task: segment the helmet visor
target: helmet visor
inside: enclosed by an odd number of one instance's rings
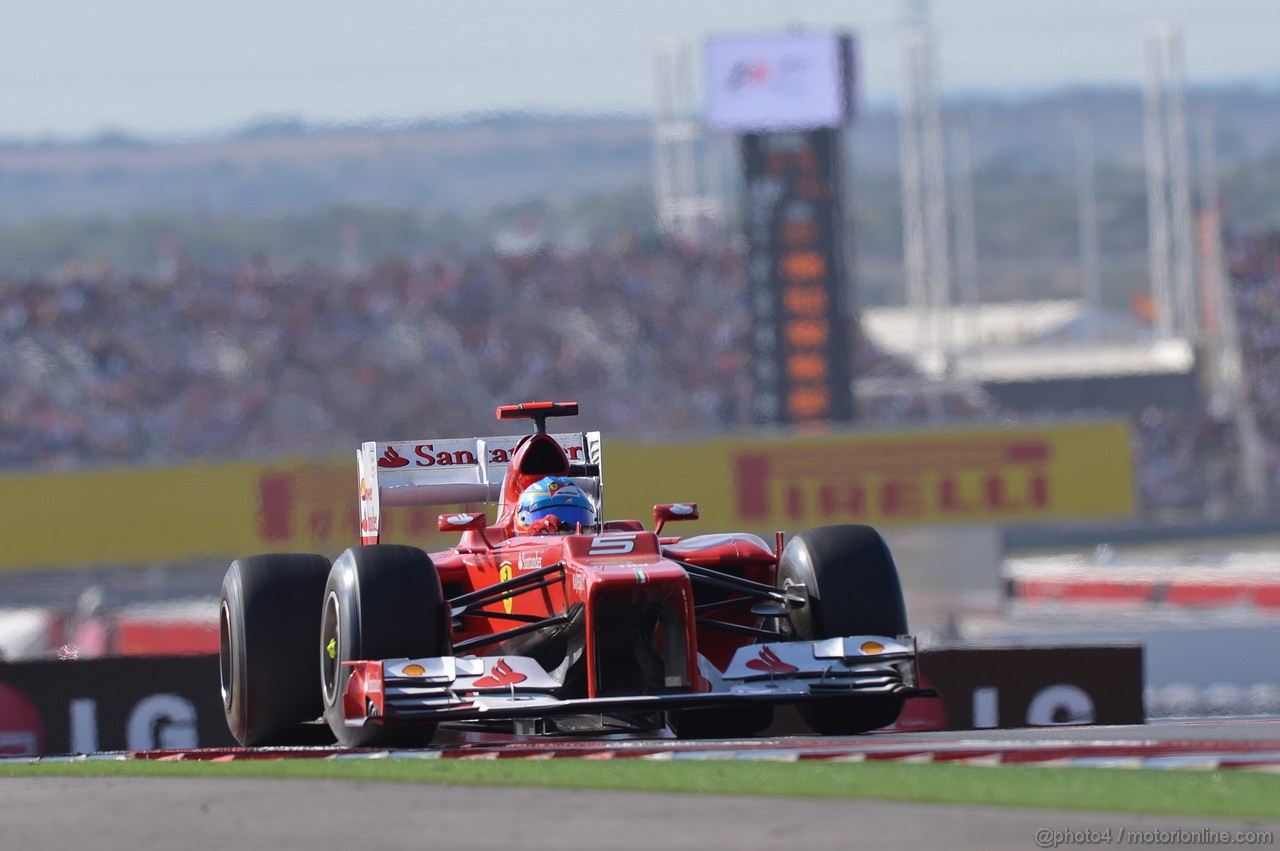
[[[579,527],[586,529],[594,528],[595,522],[594,512],[588,508],[572,505],[556,505],[520,513],[521,525],[527,527],[538,520],[553,516],[559,521],[561,531],[572,531]]]

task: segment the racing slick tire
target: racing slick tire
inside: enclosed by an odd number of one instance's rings
[[[888,547],[877,530],[866,525],[842,525],[813,528],[793,536],[782,553],[778,577],[779,586],[805,585],[807,602],[792,611],[783,629],[789,629],[795,640],[811,640],[854,635],[900,636],[908,633],[906,610],[897,569]],[[903,708],[904,698],[898,695],[878,694],[799,704],[796,711],[814,731],[824,735],[849,735],[867,732],[894,723]]]
[[[314,637],[319,631],[321,606],[330,563],[324,556],[312,554],[267,554],[238,559],[231,564],[222,583],[220,598],[220,676],[223,707],[230,733],[244,747],[316,743],[317,726],[305,724],[321,716],[323,708],[314,680]],[[323,742],[323,727],[318,728]]]
[[[319,631],[324,716],[339,744],[345,747],[425,747],[435,733],[436,724],[417,722],[366,723],[363,727],[349,727],[344,723],[343,698],[351,669],[342,663],[357,660],[439,657],[449,653],[445,604],[437,570],[424,550],[407,546],[380,544],[349,548],[334,562],[323,592],[323,609]]]

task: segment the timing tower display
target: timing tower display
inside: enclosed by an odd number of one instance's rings
[[[808,425],[851,422],[854,418],[851,384],[848,296],[851,280],[844,249],[842,152],[844,143],[842,129],[852,120],[854,100],[854,42],[848,34],[810,33],[754,37],[714,38],[707,42],[708,124],[712,129],[736,133],[742,161],[745,235],[748,243],[748,293],[753,320],[752,346],[756,420],[763,424]]]

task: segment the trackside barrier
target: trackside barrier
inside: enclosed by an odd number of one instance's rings
[[[201,656],[21,662],[0,665],[0,756],[9,756],[234,746],[222,712],[217,656]],[[903,731],[1087,724],[1130,724],[1143,722],[1143,673],[1141,648],[1134,646],[938,649],[921,652],[921,675],[943,698],[912,700],[896,728]],[[804,734],[792,714],[780,711],[772,735]]]

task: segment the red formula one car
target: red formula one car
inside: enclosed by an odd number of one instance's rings
[[[775,706],[791,704],[818,734],[854,734],[888,725],[898,717],[905,699],[926,693],[917,686],[916,656],[895,565],[881,535],[867,526],[822,526],[770,544],[750,533],[672,536],[670,524],[699,517],[696,504],[655,505],[652,530],[633,520],[599,521],[604,493],[599,432],[548,434],[546,419],[577,414],[576,402],[501,406],[498,419],[528,418],[536,423],[533,435],[364,444],[357,455],[362,542],[331,562],[321,555],[269,554],[235,560],[223,581],[220,610],[222,698],[230,730],[241,744],[252,746],[295,743],[325,723],[343,747],[427,745],[441,722],[527,734],[663,730],[688,738],[751,736],[770,726]],[[458,545],[441,552],[379,542],[381,506],[448,505],[497,501],[496,523],[482,513],[442,514],[438,528],[460,534]]]

